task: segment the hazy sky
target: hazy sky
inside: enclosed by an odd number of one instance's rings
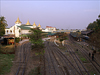
[[[19,18],[22,23],[22,24],[26,24],[26,23],[28,19],[31,24],[33,24],[35,22],[37,26],[40,22],[40,26],[41,24],[42,28],[45,28],[47,26],[51,26],[55,27],[59,29],[85,29],[88,25],[91,22],[95,21],[98,17],[98,16],[100,13],[100,0],[53,0],[55,1],[47,0],[49,1],[41,0],[36,1],[38,0],[36,0],[32,1],[34,0],[20,0],[22,1],[16,0],[0,0],[0,16],[4,16],[6,18],[8,25],[8,27],[10,27],[14,25],[16,20],[17,20],[17,19],[19,15]]]

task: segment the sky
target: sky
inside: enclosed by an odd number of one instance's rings
[[[37,26],[38,24],[39,26],[39,22],[42,28],[46,28],[46,26],[50,26],[55,27],[58,29],[86,29],[86,27],[87,27],[89,23],[91,23],[97,19],[98,19],[98,15],[100,15],[100,0],[0,0],[0,16],[4,16],[6,19],[8,26],[9,27],[13,26],[18,17],[19,17],[19,18],[22,23],[22,24],[26,24],[28,19],[32,26],[34,22],[35,22]]]

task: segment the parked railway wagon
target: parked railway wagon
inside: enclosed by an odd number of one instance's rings
[[[88,40],[89,40],[89,37],[87,36],[83,36],[83,39]]]
[[[78,41],[82,41],[83,35],[82,37],[81,33],[77,32],[70,32],[70,36],[74,38],[74,40]]]

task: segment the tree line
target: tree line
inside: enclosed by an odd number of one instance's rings
[[[94,31],[89,37],[91,38],[89,40],[90,44],[100,49],[100,35],[99,37],[100,33],[100,16],[99,14],[98,19],[96,19],[96,22],[95,20],[92,24],[91,22],[87,27],[87,30],[93,30]]]
[[[99,19],[95,19],[97,20],[95,21],[94,22],[89,24],[87,27],[88,30],[95,30],[93,31],[98,32],[100,29],[100,14],[98,17]]]
[[[0,19],[0,36],[3,36],[5,33],[5,28],[8,26],[7,21],[6,21],[4,16],[1,16]]]

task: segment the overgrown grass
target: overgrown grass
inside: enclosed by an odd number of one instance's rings
[[[0,45],[0,52],[3,53],[9,53],[14,52],[14,45],[8,45],[4,46]]]
[[[43,74],[39,74],[38,67],[37,67],[33,69],[29,72],[29,74],[27,75],[41,75]]]
[[[6,73],[9,73],[10,71],[10,69],[12,65],[12,61],[14,58],[14,54],[0,54],[0,75],[2,75]]]
[[[83,57],[82,57],[79,59],[83,62],[87,62],[87,60]]]

